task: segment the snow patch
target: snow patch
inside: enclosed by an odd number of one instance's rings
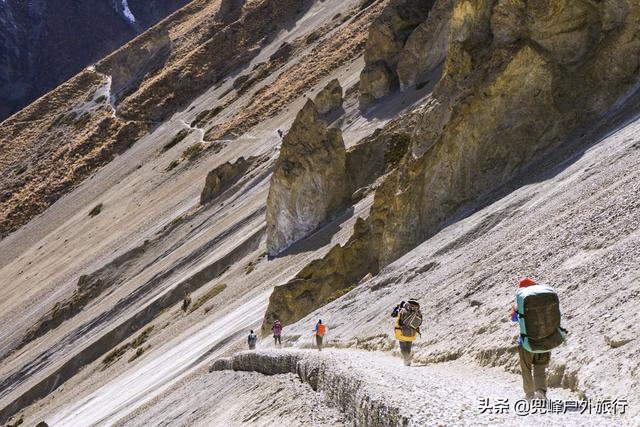
[[[135,23],[136,21],[135,17],[132,13],[130,9],[128,4],[128,0],[122,0],[123,12],[125,16],[131,23]]]

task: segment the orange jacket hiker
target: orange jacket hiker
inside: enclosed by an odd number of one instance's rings
[[[321,323],[317,323],[315,327],[315,334],[318,336],[323,337],[325,333],[326,329],[325,325]]]

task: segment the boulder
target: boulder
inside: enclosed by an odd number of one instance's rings
[[[313,101],[308,100],[303,109],[299,112],[288,133],[284,136],[280,153],[271,180],[267,202],[267,252],[274,257],[293,243],[307,236],[321,225],[329,221],[347,205],[350,196],[347,184],[345,163],[346,153],[341,131],[327,126],[321,118]]]
[[[200,204],[205,204],[214,199],[225,191],[238,181],[246,172],[253,162],[254,158],[245,159],[244,157],[240,157],[233,163],[227,162],[217,167],[208,173],[200,199]]]
[[[328,114],[339,109],[342,105],[343,99],[343,90],[337,78],[330,82],[319,92],[314,101],[318,112],[322,115]]]
[[[380,61],[372,64],[367,64],[361,73],[360,78],[360,91],[359,102],[361,106],[368,106],[376,100],[383,97],[390,93],[397,85],[397,78],[394,72],[388,68],[385,62]]]

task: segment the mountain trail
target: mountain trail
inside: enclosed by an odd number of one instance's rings
[[[347,420],[346,425],[418,426],[423,425],[505,425],[592,426],[619,425],[620,418],[598,414],[597,402],[590,402],[591,406],[580,407],[584,402],[576,395],[564,389],[549,389],[547,408],[540,407],[544,402],[527,402],[523,400],[519,376],[507,373],[498,368],[484,368],[459,361],[405,367],[402,360],[387,353],[344,349],[305,350],[288,348],[280,350],[271,349],[239,353],[230,358],[216,361],[206,379],[212,383],[220,381],[224,372],[229,370],[251,372],[267,375],[281,375],[294,374],[322,397],[326,406],[339,408]],[[167,402],[177,403],[176,397],[190,389],[190,383],[165,395],[161,401],[154,404],[156,410]],[[173,425],[189,425],[193,421],[187,408],[174,408],[173,413],[183,412],[172,420]],[[142,426],[151,421],[152,413],[143,411],[121,425]],[[244,398],[243,406],[252,407],[256,394]],[[200,407],[201,423],[206,419]]]

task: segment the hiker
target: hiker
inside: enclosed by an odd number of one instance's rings
[[[248,337],[248,345],[250,350],[254,350],[257,342],[257,336],[252,329]]]
[[[405,301],[400,301],[402,302],[393,308],[391,316],[393,318],[396,318],[398,315],[400,311],[404,306],[405,305]]]
[[[412,299],[402,305],[396,318],[395,325],[395,337],[399,342],[400,350],[406,366],[410,366],[412,359],[412,344],[420,333],[420,327],[422,323],[422,315],[419,303]]]
[[[511,321],[519,323],[520,333],[518,340],[518,350],[525,400],[539,399],[546,400],[546,370],[550,361],[551,350],[564,342],[567,332],[560,325],[560,314],[558,297],[554,289],[546,285],[540,284],[530,277],[520,279],[516,295],[516,305],[512,306]]]
[[[319,319],[314,328],[314,332],[316,340],[316,344],[319,351],[322,351],[323,337],[326,331],[326,326],[323,324],[321,319]]]
[[[282,346],[281,342],[281,338],[282,326],[280,321],[276,320],[272,328],[274,340],[274,344],[278,347]]]

